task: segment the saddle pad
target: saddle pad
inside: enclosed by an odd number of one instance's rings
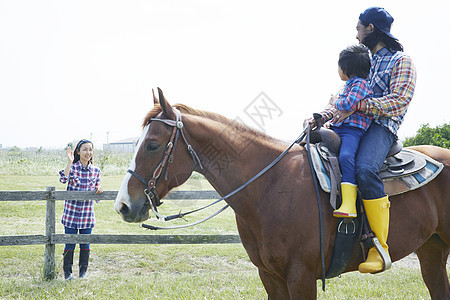
[[[317,177],[321,187],[326,193],[330,193],[331,191],[331,180],[327,171],[323,163],[319,153],[318,154],[317,144],[311,144],[310,147],[311,157]]]
[[[442,170],[444,166],[443,164],[429,157],[424,154],[414,150],[405,148],[401,152],[406,152],[419,157],[423,158],[426,162],[425,167],[418,172],[401,177],[384,179],[383,180],[384,185],[386,194],[390,196],[401,194],[408,191],[417,189],[425,185],[435,178]]]
[[[443,164],[417,151],[405,148],[402,151],[419,157],[426,160],[426,165],[418,172],[406,175],[402,175],[398,177],[391,177],[387,179],[383,179],[386,194],[390,196],[401,194],[405,192],[419,188],[430,182],[432,180],[443,170]],[[321,187],[325,192],[330,193],[331,191],[331,181],[328,173],[322,161],[316,145],[311,145],[311,155],[316,174]]]

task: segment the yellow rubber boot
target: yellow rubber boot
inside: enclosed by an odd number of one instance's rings
[[[342,204],[338,209],[333,212],[333,216],[341,218],[353,218],[357,216],[356,204],[357,190],[357,186],[351,183],[343,182],[341,185],[341,192]]]
[[[371,228],[374,233],[378,239],[380,243],[389,256],[387,241],[389,226],[389,211],[390,203],[387,196],[381,198],[377,199],[369,200],[363,200],[364,205],[368,220]],[[359,271],[362,273],[376,273],[382,271],[384,267],[384,263],[381,257],[375,247],[369,249],[367,260],[359,265]]]

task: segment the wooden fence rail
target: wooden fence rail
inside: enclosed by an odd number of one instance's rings
[[[208,244],[241,243],[240,239],[238,235],[153,235],[149,234],[143,235],[118,235],[110,234],[106,235],[92,234],[88,235],[66,234],[55,234],[55,201],[62,200],[114,200],[118,191],[106,191],[101,194],[97,194],[93,192],[55,191],[55,187],[47,187],[46,191],[0,191],[0,201],[35,201],[44,200],[47,202],[46,211],[46,230],[45,235],[0,236],[0,246],[45,244],[44,265],[44,277],[50,280],[55,278],[55,245],[71,243],[76,244],[84,243],[103,244]],[[173,191],[166,196],[165,199],[172,200],[192,199],[199,200],[218,199],[219,195],[214,191]]]

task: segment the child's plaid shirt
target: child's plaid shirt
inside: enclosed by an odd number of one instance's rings
[[[344,121],[337,124],[331,123],[335,126],[341,126],[345,124],[365,130],[367,130],[371,123],[371,116],[363,114],[362,112],[356,110],[357,105],[361,100],[371,96],[372,94],[369,86],[366,80],[358,77],[352,77],[351,79],[347,80],[345,86],[336,101],[333,108],[325,109],[322,113],[322,118],[326,121],[332,118],[336,112],[336,109],[348,112],[354,111],[355,112],[344,120]]]

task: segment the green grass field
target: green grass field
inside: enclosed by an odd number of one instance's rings
[[[16,246],[0,247],[0,299],[267,299],[266,294],[257,274],[257,270],[249,260],[241,244],[213,245],[109,245],[93,244],[87,280],[64,281],[62,271],[62,254],[64,245],[56,245],[57,261],[57,279],[52,281],[43,281],[44,246]],[[400,262],[394,264],[393,268],[387,272],[376,275],[362,275],[356,272],[344,274],[339,278],[327,280],[326,292],[321,292],[321,282],[318,281],[318,299],[430,299],[429,294],[421,278],[420,271],[417,266],[406,266]],[[113,201],[102,201],[95,205],[97,223],[93,234],[237,234],[233,211],[229,209],[220,215],[205,223],[190,228],[160,232],[152,232],[142,229],[139,225],[123,222],[113,209]],[[45,201],[31,202],[27,201],[11,202],[0,201],[0,235],[45,234]],[[22,174],[9,175],[4,171],[0,173],[0,190],[45,190],[45,186],[54,186],[59,190],[64,190],[65,186],[59,183],[57,175],[36,174],[30,177],[29,170]],[[205,201],[166,201],[159,209],[166,215],[201,206]],[[209,184],[196,175],[180,188],[186,190],[211,189]],[[123,175],[112,175],[102,176],[102,184],[106,190],[118,190]],[[56,209],[57,217],[56,233],[63,233],[63,227],[59,221],[63,208],[63,201],[57,201]],[[196,221],[219,208],[215,207],[198,215],[189,217],[188,221]],[[74,264],[77,265],[78,251],[77,247]],[[184,224],[183,219],[170,224]],[[155,220],[147,222],[154,224]]]

